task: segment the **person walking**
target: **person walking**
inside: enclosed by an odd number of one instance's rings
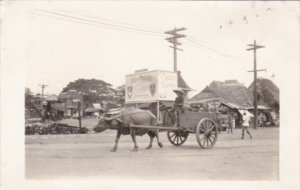
[[[244,111],[243,113],[243,117],[242,130],[242,138],[240,139],[244,139],[244,135],[245,129],[247,133],[250,137],[251,140],[252,138],[252,136],[248,128],[249,128],[251,116]]]
[[[233,116],[231,112],[232,111],[229,111],[227,121],[228,119],[227,123],[228,129],[228,135],[229,133],[233,134],[233,124],[234,120],[233,122]]]

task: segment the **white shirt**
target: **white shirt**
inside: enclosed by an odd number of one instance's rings
[[[249,126],[249,124],[251,117],[250,115],[246,114],[247,115],[243,115],[243,121],[242,126]]]

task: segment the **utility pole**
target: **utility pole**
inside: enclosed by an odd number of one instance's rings
[[[254,51],[254,67],[253,71],[247,71],[249,72],[253,72],[254,74],[254,86],[253,97],[254,113],[254,129],[258,128],[257,127],[257,72],[262,71],[266,71],[266,69],[263,69],[257,70],[256,53],[256,50],[260,48],[264,48],[266,46],[258,45],[257,45],[255,40],[254,39],[254,44],[248,44],[251,48],[246,49],[247,51],[252,50]]]
[[[168,47],[173,48],[174,54],[174,72],[177,72],[177,50],[183,51],[183,50],[178,48],[177,46],[179,46],[183,44],[179,42],[178,41],[177,39],[186,37],[187,36],[183,34],[179,34],[176,32],[182,31],[187,29],[185,28],[174,28],[173,30],[167,31],[164,33],[167,34],[171,35],[171,37],[165,38],[168,42],[172,44],[174,46],[170,46]]]
[[[44,95],[44,91],[45,87],[49,86],[48,85],[42,84],[38,85],[41,86],[42,90],[42,99]]]
[[[78,101],[78,113],[79,127],[81,131],[82,122],[81,124],[81,103],[82,102]]]

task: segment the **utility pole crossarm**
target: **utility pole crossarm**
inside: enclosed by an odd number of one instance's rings
[[[264,46],[258,46],[256,47],[245,49],[249,51],[250,50],[254,50],[266,47]]]
[[[177,39],[186,37],[186,35],[177,33],[177,32],[182,31],[187,29],[183,27],[181,28],[174,28],[173,30],[167,31],[166,30],[165,34],[168,34],[172,36],[164,39],[168,41],[168,42],[172,44],[173,45],[168,47],[171,47],[173,49],[174,53],[174,72],[177,72],[177,50],[183,51],[183,50],[178,48],[177,46],[179,46],[183,44],[177,41],[179,40]]]
[[[42,90],[42,99],[44,95],[44,89],[49,85],[42,84],[38,85],[41,86]]]
[[[257,48],[256,49],[260,48],[264,48],[265,46],[253,44],[246,44],[249,46]]]
[[[177,50],[181,51],[185,51],[184,50],[176,47]],[[168,47],[172,48],[176,48],[172,46],[171,46]]]
[[[257,72],[262,71],[268,72],[267,71],[267,69],[259,69],[257,70],[256,71]],[[249,70],[251,71],[247,71],[250,72],[255,72],[254,70]]]
[[[167,40],[177,40],[175,39],[186,37],[186,35],[181,34],[177,34],[172,37],[164,38]]]
[[[178,45],[182,45],[182,43],[176,41],[170,40],[166,40],[169,42],[173,44],[174,44],[174,43]]]
[[[165,34],[169,34],[172,35],[176,34],[176,32],[182,31],[187,29],[183,27],[181,28],[174,28],[173,30],[167,31],[166,30]]]

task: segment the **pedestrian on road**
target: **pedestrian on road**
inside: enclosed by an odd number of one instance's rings
[[[249,138],[252,139],[252,136],[249,130],[248,131],[249,125],[249,121],[250,123],[251,116],[244,111],[243,113],[243,117],[242,130],[242,138],[240,139],[244,139],[244,132],[246,129],[247,134],[251,137]]]
[[[232,111],[229,111],[227,121],[228,119],[227,123],[228,127],[228,134],[231,133],[232,135],[233,131],[233,124],[234,120],[233,122],[233,116],[231,112]]]

